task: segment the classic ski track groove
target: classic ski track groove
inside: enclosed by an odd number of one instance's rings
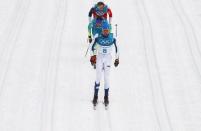
[[[105,114],[107,118],[105,119],[108,120],[104,122],[107,124],[104,124],[108,126],[107,127],[106,129],[109,129],[106,131],[110,130],[108,131],[113,131],[112,128],[111,120],[110,109],[109,104],[106,110],[105,106],[103,101],[101,104],[103,105],[103,109]]]
[[[151,78],[151,73],[149,67],[149,65],[148,54],[146,50],[148,49],[146,49],[145,34],[145,28],[144,30],[145,26],[144,25],[142,16],[139,5],[137,7],[139,8],[137,9],[140,19],[141,20],[139,20],[141,24],[143,29],[142,33],[143,39],[143,44],[144,50],[146,61],[147,68],[149,76],[149,79],[151,84],[150,87],[151,85],[152,97],[152,101],[154,109],[157,122],[159,129],[161,129],[161,127],[158,114],[156,110],[158,110],[156,108],[156,104],[154,98],[153,90],[153,86]]]
[[[96,131],[102,131],[102,130],[101,126],[102,128],[101,123],[103,122],[101,118],[102,114],[102,113],[103,112],[99,111],[103,109],[100,109],[101,107],[102,102],[99,100],[98,104],[96,105],[96,109],[95,111],[94,109],[95,113],[94,117],[96,122],[95,121],[95,125],[98,127],[94,127],[98,130]],[[95,3],[98,1],[94,0],[93,1],[93,3]],[[94,6],[93,4],[91,5]],[[100,98],[99,97],[99,99],[100,99]]]
[[[111,118],[110,112],[109,111],[110,109],[109,108],[106,110],[105,110],[105,106],[103,104],[104,108],[104,111],[108,111],[107,112],[106,115],[107,115],[107,119],[106,117],[107,121],[105,122],[103,123],[107,123],[105,124],[108,125],[109,130],[112,131]],[[102,121],[101,118],[100,114],[101,116],[100,112],[101,113],[100,111],[101,110],[96,107],[96,110],[95,111],[99,110],[98,111],[97,113],[99,113],[95,115],[99,117],[97,118],[100,119],[96,121],[97,126],[100,127],[102,126],[100,125]],[[99,106],[100,109],[100,103],[101,104],[103,103],[101,102],[98,103],[99,105],[96,106]],[[101,128],[99,128],[98,131],[101,131]],[[98,2],[94,0],[94,2],[92,3],[94,3]]]
[[[145,28],[143,21],[142,14],[140,10],[139,4],[137,3],[140,3],[136,1],[136,5],[139,5],[135,7],[137,7],[137,10],[138,14],[137,12],[139,19],[139,20],[142,26],[143,30],[142,29],[143,43],[144,53],[145,57],[146,67],[148,72],[149,78],[149,80],[151,84],[150,87],[151,85],[152,97],[152,102],[153,106],[156,119],[159,129],[161,129],[161,126],[159,120],[158,114],[156,110],[156,104],[154,99],[152,86],[153,86],[151,78],[151,73],[149,68],[149,64],[148,55],[146,49],[147,51],[146,47],[145,36],[145,32],[144,28]]]
[[[198,73],[199,78],[201,79],[201,74],[200,69],[198,65],[201,65],[196,62],[200,62],[200,60],[196,61],[196,58],[193,52],[193,50],[192,44],[189,43],[195,43],[193,44],[197,47],[193,49],[195,52],[196,50],[199,55],[201,59],[200,51],[198,46],[198,42],[197,37],[196,37],[194,28],[188,17],[184,11],[183,7],[180,5],[183,5],[179,2],[178,6],[176,6],[176,3],[172,0],[170,0],[172,4],[172,6],[174,9],[183,27],[187,42],[187,46],[188,46],[190,51],[193,63],[196,69],[196,72],[194,73]],[[178,9],[175,7],[179,7],[180,11],[181,9],[181,15]],[[190,104],[191,103],[188,99],[188,103]],[[185,20],[188,23],[186,24],[185,25]],[[190,114],[192,114],[191,110],[189,110],[190,112]],[[187,95],[189,95],[188,92]],[[184,18],[181,17],[183,16]],[[189,29],[188,27],[189,25]],[[197,48],[197,50],[195,49]],[[188,33],[189,32],[191,33]],[[189,97],[190,99],[190,96]]]
[[[108,106],[108,109],[106,110],[106,113],[107,113],[108,124],[110,131],[113,131],[113,129],[112,129],[112,124],[111,124],[111,115],[110,115],[111,113],[110,113],[110,110]],[[109,106],[109,105],[108,105]]]
[[[9,24],[6,29],[4,33],[5,34],[6,34],[8,35],[4,37],[6,37],[3,43],[6,43],[9,39],[15,30],[13,30],[17,27],[15,27],[17,22],[18,22],[18,17],[20,13],[18,12],[20,12],[20,8],[23,2],[22,1],[24,0],[18,0],[16,7],[15,7],[12,15],[10,19],[13,20],[11,19],[15,19],[14,22]],[[0,52],[0,57],[2,60],[1,56],[2,57],[5,51],[3,51],[7,48],[5,47],[9,45],[5,44],[2,44],[2,46],[4,47],[0,48],[1,49]],[[7,30],[8,32],[9,33],[6,32]]]
[[[97,102],[99,103],[96,105],[96,110],[94,110],[95,112],[94,119],[96,120],[95,125],[96,125],[95,130],[100,131],[101,131],[101,118],[100,120],[101,116],[100,117],[101,114],[100,109],[97,108],[101,108],[97,106],[100,106],[101,102]]]
[[[95,108],[96,108],[94,111],[94,105],[93,108],[94,112],[95,110],[94,114],[95,113],[94,115],[95,125],[94,127],[96,131],[102,131],[101,126],[101,121],[102,123],[101,117],[101,113],[99,107],[100,109],[100,104],[102,104],[101,101],[98,101],[98,103]],[[98,1],[93,0],[92,4],[93,3],[96,3]],[[92,5],[93,7],[93,4]]]
[[[50,46],[51,46],[48,54],[49,54],[47,67],[47,71],[45,74],[45,84],[44,91],[45,95],[42,103],[41,122],[40,130],[43,131],[54,131],[54,116],[55,108],[56,90],[57,82],[58,78],[58,74],[59,58],[62,41],[62,39],[65,23],[66,16],[67,12],[66,13],[67,5],[67,0],[60,0],[59,4],[59,8],[57,8],[57,15],[55,31],[54,36],[52,39],[53,42],[52,42]],[[46,90],[50,90],[50,94],[46,93],[49,92]],[[50,61],[53,60],[54,62]],[[48,44],[50,43],[45,43]],[[48,99],[45,98],[50,98]]]
[[[114,131],[112,130],[111,117],[110,113],[109,109],[110,111],[109,106],[107,110],[106,111],[105,106],[102,101],[99,101],[97,105],[96,106],[96,110],[94,110],[95,115],[94,116],[95,121],[96,119],[95,126],[96,124],[95,128],[94,126],[95,130],[100,131],[106,131],[102,129],[102,124],[107,125],[105,126],[107,130],[108,131]],[[106,116],[108,118],[104,118],[107,120],[105,121],[101,120]]]
[[[188,33],[188,37],[191,36],[193,41],[195,42],[193,42],[195,46],[194,51],[197,52],[198,56],[199,54],[199,58],[195,60],[195,63],[199,62],[199,64],[196,64],[199,74],[201,80],[201,68],[198,67],[201,67],[197,65],[201,65],[201,52],[199,46],[198,46],[199,44],[195,31],[194,27],[190,19],[184,10],[183,6],[180,0],[178,0],[179,2],[179,6],[182,12],[183,12],[183,16],[185,17],[186,21],[188,24],[191,31],[191,35],[189,34]],[[193,49],[193,48],[191,44],[188,45],[192,47],[191,49]]]
[[[10,64],[14,51],[16,47],[16,44],[18,40],[18,36],[20,35],[21,28],[22,30],[23,23],[25,19],[27,12],[28,8],[29,10],[30,0],[24,0],[26,1],[21,0],[21,2],[19,4],[20,6],[16,8],[16,11],[14,12],[15,15],[13,16],[17,18],[13,24],[10,29],[7,37],[5,42],[3,43],[7,43],[9,44],[4,44],[4,46],[0,56],[2,59],[1,61],[3,65],[1,66],[1,70],[0,87],[0,99],[1,97],[2,96],[5,82],[8,70],[9,70]],[[5,57],[5,65],[3,60]],[[16,13],[17,11],[17,16]]]
[[[154,44],[153,31],[150,18],[147,12],[147,10],[144,3],[144,0],[139,0],[141,4],[142,8],[143,11],[138,11],[141,12],[143,12],[144,15],[142,15],[142,13],[140,13],[141,15],[141,20],[142,26],[144,30],[143,31],[144,42],[145,53],[147,61],[150,81],[151,82],[151,86],[154,108],[155,106],[155,112],[157,119],[159,128],[161,131],[165,130],[169,131],[173,131],[172,125],[170,120],[168,111],[167,110],[167,105],[165,100],[163,88],[162,87],[161,78],[157,61],[157,58],[155,52]],[[157,101],[156,94],[155,90],[159,90],[160,94],[160,98],[162,102],[159,103],[162,109],[157,109],[156,104],[156,99]],[[143,16],[144,16],[144,18],[147,22],[147,30],[149,30],[149,36],[146,37],[150,37],[150,41],[147,42],[146,39],[145,26],[145,20],[143,23]],[[159,110],[162,112],[164,111],[163,116],[167,117],[166,118],[166,122],[161,122],[164,121],[160,113],[159,115]],[[148,43],[150,43],[152,48],[148,47]],[[164,123],[162,124],[167,126],[165,127],[161,127],[162,123]],[[153,60],[153,62],[150,61]],[[163,129],[164,128],[166,129]]]
[[[181,4],[177,4],[179,6],[176,6],[176,4],[173,0],[170,0],[171,4],[172,2],[172,7],[173,7],[177,15],[180,20],[181,24],[183,25],[184,33],[185,33],[188,46],[193,60],[193,62],[200,78],[201,80],[201,69],[199,65],[200,65],[201,65],[201,53],[198,46],[199,43],[196,36],[194,28],[191,22],[190,21],[190,20],[184,11],[184,10],[182,5],[179,0],[179,3]],[[197,53],[199,56],[200,57],[196,59],[196,57],[194,53]],[[193,44],[197,47],[193,48],[193,46],[189,43],[195,43]],[[175,8],[178,7],[180,8]],[[184,22],[186,21],[187,23]],[[198,63],[199,61],[199,64]]]

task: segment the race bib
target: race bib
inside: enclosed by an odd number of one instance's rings
[[[107,52],[107,48],[104,48],[103,50],[103,54],[107,54],[108,50]]]
[[[102,48],[98,51],[102,54],[109,54],[111,51],[110,52],[111,48],[109,47],[100,47]]]

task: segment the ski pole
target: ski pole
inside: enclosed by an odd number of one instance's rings
[[[89,48],[89,44],[85,54],[85,58],[87,56]]]
[[[86,57],[88,53],[89,47],[90,44],[89,44],[88,45],[87,50],[86,49],[85,57]],[[89,43],[89,41],[87,38],[87,44],[88,42]]]
[[[117,26],[119,25],[115,24],[115,30],[116,38],[118,34],[116,33],[118,33],[117,30]]]

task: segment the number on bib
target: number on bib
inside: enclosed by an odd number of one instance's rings
[[[107,49],[103,49],[103,53],[107,53]]]

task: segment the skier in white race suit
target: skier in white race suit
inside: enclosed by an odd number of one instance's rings
[[[95,38],[90,47],[91,51],[91,57],[90,61],[93,67],[95,64],[96,68],[96,79],[94,89],[94,93],[93,104],[95,105],[97,104],[99,87],[100,87],[100,83],[102,76],[103,73],[104,75],[104,88],[105,92],[104,97],[104,101],[105,105],[107,105],[109,104],[109,100],[108,98],[109,94],[110,82],[109,78],[112,59],[112,50],[114,46],[115,48],[115,60],[114,65],[116,68],[119,64],[119,50],[116,41],[116,39],[114,38],[112,33],[110,33],[110,28],[108,23],[106,21],[102,26],[102,34],[96,38]]]

